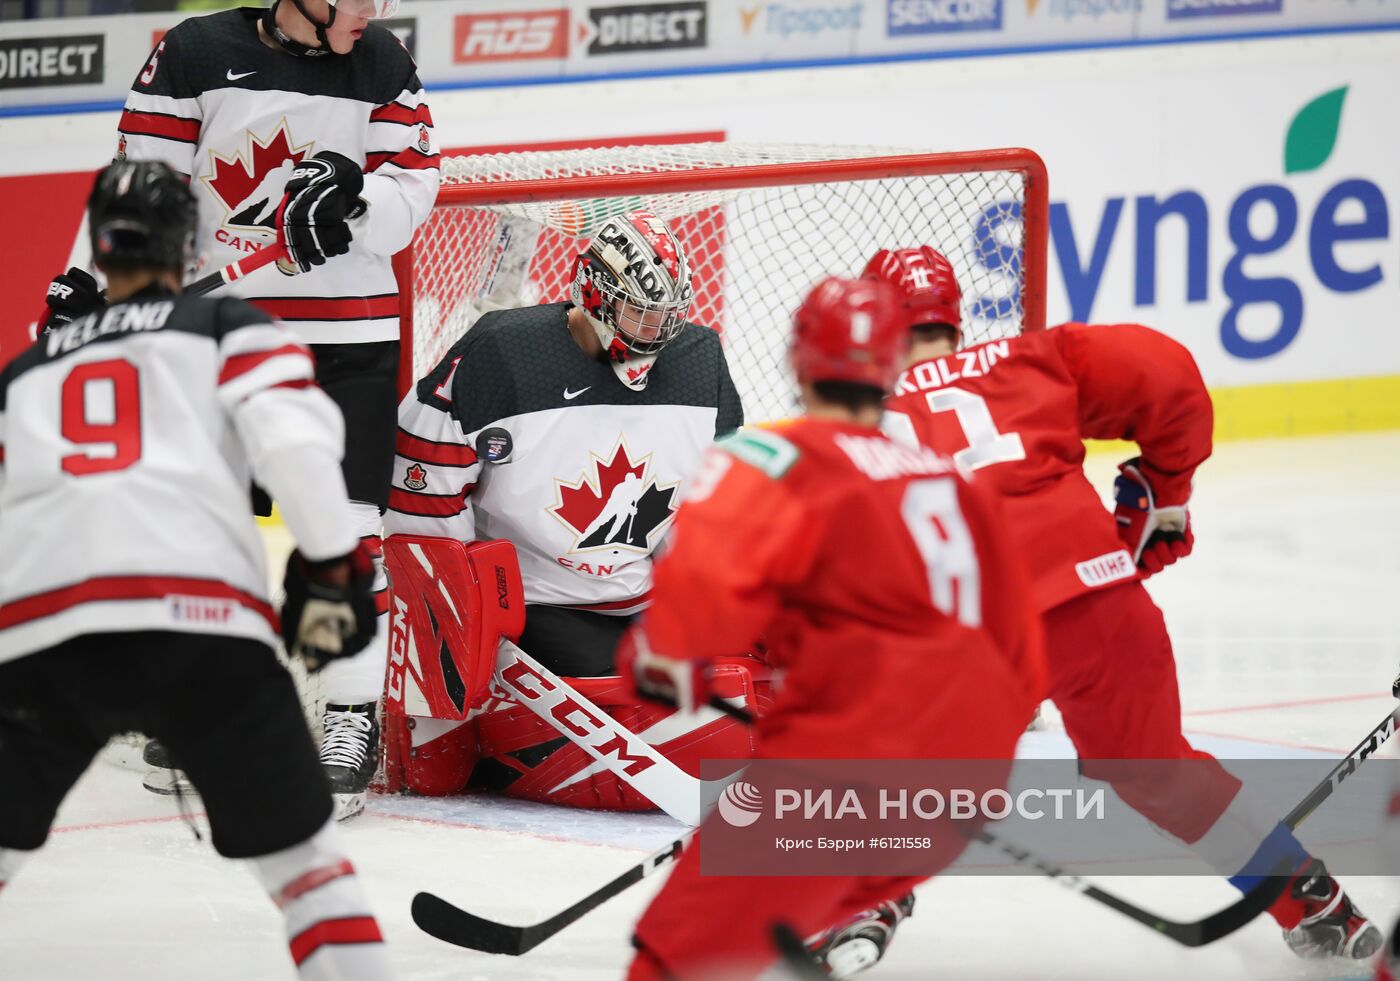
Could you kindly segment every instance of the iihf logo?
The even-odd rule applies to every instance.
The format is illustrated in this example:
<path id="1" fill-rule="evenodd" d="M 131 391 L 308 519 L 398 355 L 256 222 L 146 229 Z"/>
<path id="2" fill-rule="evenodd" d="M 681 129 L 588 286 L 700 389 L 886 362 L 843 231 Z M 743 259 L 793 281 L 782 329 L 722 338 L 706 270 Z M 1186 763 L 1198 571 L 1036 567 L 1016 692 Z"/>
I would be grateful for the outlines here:
<path id="1" fill-rule="evenodd" d="M 758 820 L 762 814 L 762 792 L 752 784 L 740 781 L 732 784 L 725 788 L 717 803 L 717 808 L 722 818 L 732 826 L 741 828 L 750 826 Z"/>

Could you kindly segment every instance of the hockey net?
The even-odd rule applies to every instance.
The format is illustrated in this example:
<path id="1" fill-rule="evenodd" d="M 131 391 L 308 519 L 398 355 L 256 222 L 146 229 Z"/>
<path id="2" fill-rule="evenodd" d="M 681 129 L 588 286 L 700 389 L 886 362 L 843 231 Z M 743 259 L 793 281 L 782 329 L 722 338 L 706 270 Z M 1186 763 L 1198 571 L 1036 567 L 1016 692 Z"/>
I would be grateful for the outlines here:
<path id="1" fill-rule="evenodd" d="M 721 143 L 699 143 L 445 157 L 438 205 L 399 264 L 406 338 L 403 382 L 424 376 L 459 337 L 487 310 L 567 299 L 573 258 L 609 217 L 645 208 L 669 221 L 689 253 L 696 297 L 687 319 L 719 330 L 749 422 L 779 418 L 795 411 L 795 388 L 787 367 L 787 342 L 792 313 L 810 286 L 824 275 L 857 275 L 870 255 L 881 248 L 931 244 L 948 256 L 962 284 L 965 342 L 976 343 L 1043 327 L 1047 190 L 1045 168 L 1033 151 L 1013 149 L 938 154 L 864 147 Z"/>

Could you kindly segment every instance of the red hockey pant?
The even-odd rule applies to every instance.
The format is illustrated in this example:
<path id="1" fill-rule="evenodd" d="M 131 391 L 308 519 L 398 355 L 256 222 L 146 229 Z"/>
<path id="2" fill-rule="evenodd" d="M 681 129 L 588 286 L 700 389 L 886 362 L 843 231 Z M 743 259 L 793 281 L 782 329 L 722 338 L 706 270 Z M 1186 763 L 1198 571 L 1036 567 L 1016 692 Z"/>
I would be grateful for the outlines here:
<path id="1" fill-rule="evenodd" d="M 1107 780 L 1126 803 L 1161 828 L 1188 843 L 1196 842 L 1219 818 L 1241 786 L 1210 754 L 1192 748 L 1181 733 L 1181 714 L 1175 660 L 1162 614 L 1139 581 L 1080 596 L 1043 614 L 1050 697 L 1062 713 L 1066 730 L 1077 750 L 1085 777 Z M 1101 764 L 1094 762 L 1115 760 L 1189 760 L 1176 767 Z"/>
<path id="2" fill-rule="evenodd" d="M 772 925 L 780 921 L 805 938 L 883 902 L 905 895 L 928 876 L 724 876 L 700 874 L 700 853 L 707 835 L 703 828 L 636 926 L 634 943 L 640 948 L 628 976 L 631 981 L 671 978 L 699 981 L 755 977 L 778 958 L 771 936 Z M 1008 776 L 1016 744 L 1031 716 L 1023 693 L 1012 694 L 1013 683 L 1004 664 L 942 665 L 936 673 L 910 681 L 911 698 L 925 691 L 950 706 L 927 725 L 901 732 L 910 759 L 989 760 L 987 779 L 998 782 Z M 780 735 L 760 746 L 764 753 L 787 758 L 816 758 L 831 753 L 829 729 L 795 714 L 779 718 L 783 703 L 768 720 Z M 934 847 L 919 857 L 931 871 L 946 867 L 966 848 L 966 839 L 959 833 L 933 834 Z M 870 718 L 868 730 L 882 734 L 890 729 L 890 719 Z M 861 759 L 862 747 L 848 743 L 841 748 L 842 757 Z"/>

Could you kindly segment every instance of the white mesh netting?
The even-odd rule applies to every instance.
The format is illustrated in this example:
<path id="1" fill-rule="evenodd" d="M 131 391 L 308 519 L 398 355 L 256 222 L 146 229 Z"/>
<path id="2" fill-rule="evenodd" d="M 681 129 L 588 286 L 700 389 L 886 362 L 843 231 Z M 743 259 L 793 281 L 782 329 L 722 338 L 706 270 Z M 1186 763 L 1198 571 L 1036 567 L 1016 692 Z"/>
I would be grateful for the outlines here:
<path id="1" fill-rule="evenodd" d="M 1024 319 L 1022 209 L 1027 185 L 1021 171 L 975 164 L 946 175 L 947 159 L 924 153 L 929 173 L 889 177 L 891 159 L 906 165 L 914 151 L 881 148 L 710 143 L 448 157 L 443 162 L 443 195 L 416 237 L 412 279 L 414 377 L 422 377 L 483 311 L 565 299 L 573 259 L 604 219 L 631 210 L 649 208 L 670 222 L 691 256 L 696 298 L 687 319 L 719 329 L 749 422 L 782 417 L 796 407 L 785 354 L 791 313 L 811 285 L 825 274 L 857 275 L 869 256 L 881 248 L 931 244 L 948 256 L 963 286 L 964 329 L 969 343 L 1019 333 Z M 582 186 L 600 175 L 647 175 L 620 195 Z M 839 180 L 811 165 L 853 160 Z M 737 187 L 696 187 L 708 181 Z"/>

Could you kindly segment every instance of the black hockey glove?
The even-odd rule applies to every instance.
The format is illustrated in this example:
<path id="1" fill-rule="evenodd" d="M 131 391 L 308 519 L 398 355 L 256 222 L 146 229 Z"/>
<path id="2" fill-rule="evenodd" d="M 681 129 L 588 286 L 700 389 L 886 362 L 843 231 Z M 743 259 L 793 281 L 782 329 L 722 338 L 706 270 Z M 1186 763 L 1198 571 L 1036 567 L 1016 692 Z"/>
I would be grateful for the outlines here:
<path id="1" fill-rule="evenodd" d="M 284 582 L 286 597 L 281 613 L 282 637 L 289 653 L 300 656 L 312 672 L 318 671 L 329 660 L 353 655 L 365 648 L 374 637 L 377 617 L 372 592 L 375 568 L 368 548 L 362 541 L 353 552 L 341 558 L 315 563 L 307 561 L 298 550 L 293 552 L 288 561 Z"/>
<path id="2" fill-rule="evenodd" d="M 93 276 L 82 268 L 72 267 L 66 272 L 54 278 L 49 285 L 46 298 L 48 313 L 42 332 L 47 333 L 68 325 L 76 319 L 102 308 L 104 304 L 104 297 Z"/>
<path id="3" fill-rule="evenodd" d="M 276 216 L 277 224 L 292 262 L 305 272 L 331 258 L 347 253 L 353 237 L 347 221 L 363 213 L 365 206 L 359 197 L 363 187 L 363 174 L 359 166 L 343 155 L 332 151 L 322 151 L 296 165 L 284 189 L 284 197 Z"/>

